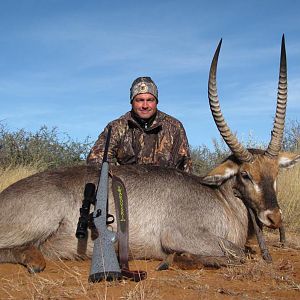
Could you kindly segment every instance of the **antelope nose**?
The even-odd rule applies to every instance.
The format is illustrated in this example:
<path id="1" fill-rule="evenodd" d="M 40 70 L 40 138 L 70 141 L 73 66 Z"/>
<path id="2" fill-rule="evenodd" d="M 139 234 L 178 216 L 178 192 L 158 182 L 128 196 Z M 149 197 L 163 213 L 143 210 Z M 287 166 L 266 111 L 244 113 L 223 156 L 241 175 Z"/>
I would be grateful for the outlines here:
<path id="1" fill-rule="evenodd" d="M 262 211 L 258 214 L 258 216 L 259 220 L 266 226 L 275 229 L 280 227 L 282 222 L 281 213 L 280 209 L 278 208 L 273 208 L 275 209 L 270 209 Z"/>
<path id="2" fill-rule="evenodd" d="M 269 225 L 266 225 L 269 227 L 275 229 L 280 227 L 282 223 L 282 221 L 281 212 L 279 208 L 275 208 L 277 209 L 271 210 L 266 211 L 266 215 L 265 216 L 268 221 L 269 221 Z"/>

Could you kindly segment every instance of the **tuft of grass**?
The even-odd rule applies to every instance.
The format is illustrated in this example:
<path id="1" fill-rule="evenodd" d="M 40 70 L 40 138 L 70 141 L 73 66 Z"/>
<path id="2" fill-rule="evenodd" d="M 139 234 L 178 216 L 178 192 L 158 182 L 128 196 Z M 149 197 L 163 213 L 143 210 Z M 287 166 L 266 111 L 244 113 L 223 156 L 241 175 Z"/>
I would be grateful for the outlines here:
<path id="1" fill-rule="evenodd" d="M 252 282 L 259 282 L 267 277 L 268 281 L 267 285 L 269 289 L 276 290 L 295 290 L 300 291 L 300 284 L 296 282 L 293 275 L 294 271 L 293 264 L 289 261 L 283 259 L 273 263 L 274 264 L 269 264 L 261 259 L 255 262 L 253 261 L 248 261 L 245 265 L 238 267 L 227 267 L 223 272 L 223 277 L 230 281 L 234 280 Z"/>
<path id="2" fill-rule="evenodd" d="M 285 225 L 290 231 L 299 232 L 300 230 L 300 186 L 299 182 L 300 178 L 300 166 L 298 163 L 294 168 L 284 171 L 279 174 L 278 181 L 278 195 L 279 203 L 283 212 L 283 214 Z"/>
<path id="3" fill-rule="evenodd" d="M 159 294 L 158 290 L 154 288 L 151 281 L 141 281 L 136 284 L 134 288 L 129 290 L 130 291 L 126 292 L 125 296 L 123 296 L 119 299 L 128 300 L 151 300 L 153 299 L 158 300 L 163 299 Z"/>
<path id="4" fill-rule="evenodd" d="M 40 166 L 39 162 L 35 165 L 33 164 L 27 165 L 11 166 L 4 168 L 0 168 L 0 192 L 2 191 L 10 185 L 17 181 L 32 175 L 39 172 L 43 170 Z"/>
<path id="5" fill-rule="evenodd" d="M 171 267 L 172 272 L 172 276 L 169 276 L 161 278 L 155 279 L 156 282 L 161 286 L 166 286 L 170 288 L 177 288 L 179 287 L 184 290 L 190 290 L 195 291 L 198 293 L 205 293 L 209 291 L 210 287 L 207 283 L 203 284 L 202 280 L 204 273 L 205 275 L 205 269 L 195 270 L 190 271 L 192 270 L 187 271 Z"/>

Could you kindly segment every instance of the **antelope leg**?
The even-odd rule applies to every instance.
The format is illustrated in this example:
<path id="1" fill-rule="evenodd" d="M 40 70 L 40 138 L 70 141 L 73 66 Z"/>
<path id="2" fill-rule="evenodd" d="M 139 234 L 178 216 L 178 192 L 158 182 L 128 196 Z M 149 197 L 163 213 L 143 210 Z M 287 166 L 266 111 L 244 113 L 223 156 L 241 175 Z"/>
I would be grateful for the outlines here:
<path id="1" fill-rule="evenodd" d="M 283 247 L 286 241 L 285 230 L 284 224 L 282 224 L 279 229 L 280 237 L 280 242 Z"/>
<path id="2" fill-rule="evenodd" d="M 272 258 L 267 247 L 262 231 L 257 224 L 255 216 L 253 210 L 250 208 L 248 208 L 251 218 L 255 232 L 258 243 L 262 254 L 263 259 L 267 261 L 268 263 L 272 262 Z"/>
<path id="3" fill-rule="evenodd" d="M 13 250 L 13 254 L 17 262 L 25 266 L 27 269 L 29 273 L 37 273 L 42 271 L 45 269 L 46 263 L 44 258 L 42 254 L 36 247 L 32 245 L 30 245 Z"/>
<path id="4" fill-rule="evenodd" d="M 169 254 L 166 258 L 166 259 L 161 262 L 156 268 L 157 271 L 160 271 L 169 269 L 169 267 L 173 264 L 175 253 L 171 253 L 173 254 Z"/>

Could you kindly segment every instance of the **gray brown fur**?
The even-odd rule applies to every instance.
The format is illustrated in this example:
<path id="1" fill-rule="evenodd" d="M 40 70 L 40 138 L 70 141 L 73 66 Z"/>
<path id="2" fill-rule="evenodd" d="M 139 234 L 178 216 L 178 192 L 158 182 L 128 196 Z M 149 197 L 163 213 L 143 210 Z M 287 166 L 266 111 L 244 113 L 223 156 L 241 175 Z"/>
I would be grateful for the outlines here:
<path id="1" fill-rule="evenodd" d="M 221 237 L 225 237 L 242 248 L 247 236 L 247 212 L 241 201 L 236 203 L 232 193 L 228 200 L 234 204 L 232 208 L 227 207 L 221 193 L 211 188 L 200 184 L 199 178 L 169 169 L 141 166 L 121 166 L 112 171 L 123 179 L 127 188 L 130 216 L 130 248 L 134 258 L 155 258 L 162 259 L 170 252 L 188 252 L 201 255 L 221 255 L 222 251 L 218 245 L 218 240 L 207 232 L 212 232 Z M 90 167 L 79 167 L 56 172 L 46 172 L 35 175 L 20 181 L 8 188 L 0 194 L 0 208 L 2 215 L 0 222 L 0 262 L 14 262 L 10 252 L 3 249 L 12 249 L 31 244 L 39 248 L 44 255 L 49 258 L 58 258 L 75 259 L 91 255 L 92 246 L 90 242 L 86 252 L 78 251 L 78 241 L 75 237 L 75 233 L 85 182 L 97 182 L 98 171 Z M 206 213 L 208 209 L 218 214 L 218 221 L 213 219 L 211 215 Z M 227 192 L 228 183 L 221 188 Z M 240 212 L 236 218 L 236 211 Z"/>

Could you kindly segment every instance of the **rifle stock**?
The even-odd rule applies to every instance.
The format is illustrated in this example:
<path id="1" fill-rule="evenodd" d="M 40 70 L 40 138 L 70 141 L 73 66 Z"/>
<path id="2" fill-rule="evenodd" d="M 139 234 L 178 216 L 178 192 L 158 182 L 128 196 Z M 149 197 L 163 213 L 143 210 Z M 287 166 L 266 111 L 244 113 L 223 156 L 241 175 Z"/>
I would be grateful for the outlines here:
<path id="1" fill-rule="evenodd" d="M 98 232 L 98 237 L 94 241 L 94 245 L 89 280 L 91 282 L 98 282 L 104 279 L 108 281 L 120 279 L 122 277 L 120 268 L 114 246 L 114 243 L 117 239 L 117 234 L 107 229 L 107 216 L 108 194 L 108 187 L 109 165 L 107 161 L 107 154 L 111 130 L 109 126 L 105 147 L 101 172 L 96 194 L 96 200 L 95 209 L 93 215 L 94 224 Z"/>

